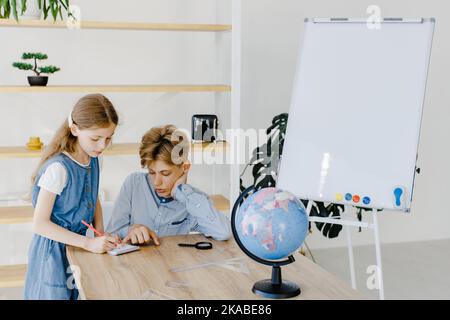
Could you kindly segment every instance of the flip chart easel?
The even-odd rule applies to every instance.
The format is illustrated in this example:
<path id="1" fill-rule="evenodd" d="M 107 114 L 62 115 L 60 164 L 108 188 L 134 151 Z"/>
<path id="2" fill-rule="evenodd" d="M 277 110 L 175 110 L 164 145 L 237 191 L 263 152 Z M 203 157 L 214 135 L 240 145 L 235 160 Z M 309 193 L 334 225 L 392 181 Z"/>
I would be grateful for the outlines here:
<path id="1" fill-rule="evenodd" d="M 305 30 L 294 82 L 283 154 L 277 186 L 293 193 L 300 198 L 310 200 L 307 209 L 309 215 L 312 201 L 341 204 L 347 207 L 359 206 L 372 209 L 373 223 L 316 217 L 309 217 L 310 221 L 340 224 L 346 226 L 352 284 L 356 288 L 352 246 L 349 227 L 371 228 L 374 232 L 380 298 L 384 300 L 384 293 L 377 208 L 410 212 L 416 169 L 417 153 L 435 19 L 419 19 L 387 18 L 381 19 L 378 25 L 369 24 L 365 19 L 334 18 L 305 19 Z"/>

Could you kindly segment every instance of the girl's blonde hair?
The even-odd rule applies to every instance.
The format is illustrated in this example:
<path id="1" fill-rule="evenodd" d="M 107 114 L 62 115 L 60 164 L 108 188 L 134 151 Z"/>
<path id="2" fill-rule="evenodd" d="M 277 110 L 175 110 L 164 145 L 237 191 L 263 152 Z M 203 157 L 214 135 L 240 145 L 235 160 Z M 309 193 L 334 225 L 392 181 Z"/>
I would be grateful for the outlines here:
<path id="1" fill-rule="evenodd" d="M 180 165 L 187 160 L 187 157 L 189 149 L 189 140 L 186 134 L 180 130 L 179 130 L 173 125 L 164 125 L 166 126 L 152 128 L 146 132 L 142 138 L 139 150 L 142 168 L 149 168 L 149 166 L 154 161 L 161 160 L 170 165 Z"/>
<path id="2" fill-rule="evenodd" d="M 110 101 L 106 97 L 101 94 L 90 94 L 79 99 L 73 108 L 71 114 L 72 121 L 80 130 L 98 128 L 108 128 L 111 124 L 118 125 L 118 116 L 115 109 Z M 73 136 L 69 126 L 67 119 L 59 128 L 56 132 L 48 146 L 45 149 L 37 168 L 32 176 L 32 184 L 34 184 L 39 171 L 46 161 L 53 156 L 64 151 L 70 153 L 74 153 L 77 140 L 77 137 Z"/>

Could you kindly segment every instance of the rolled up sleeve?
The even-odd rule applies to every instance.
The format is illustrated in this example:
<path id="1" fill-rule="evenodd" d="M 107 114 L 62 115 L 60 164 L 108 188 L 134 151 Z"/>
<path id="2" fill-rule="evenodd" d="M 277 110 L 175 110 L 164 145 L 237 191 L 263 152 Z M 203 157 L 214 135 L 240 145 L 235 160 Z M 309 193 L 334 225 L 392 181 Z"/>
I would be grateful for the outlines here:
<path id="1" fill-rule="evenodd" d="M 194 230 L 202 233 L 206 236 L 210 236 L 217 240 L 228 240 L 231 236 L 231 229 L 229 219 L 222 213 L 215 209 L 214 205 L 207 195 L 207 194 L 187 184 L 179 184 L 175 193 L 175 199 L 185 204 L 189 215 L 195 219 L 196 219 L 197 223 Z"/>

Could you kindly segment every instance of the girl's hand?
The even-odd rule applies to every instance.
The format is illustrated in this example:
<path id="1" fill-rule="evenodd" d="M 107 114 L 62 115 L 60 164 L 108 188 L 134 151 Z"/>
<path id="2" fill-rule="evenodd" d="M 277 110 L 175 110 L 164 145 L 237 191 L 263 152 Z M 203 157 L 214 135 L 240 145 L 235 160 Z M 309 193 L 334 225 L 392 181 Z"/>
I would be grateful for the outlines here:
<path id="1" fill-rule="evenodd" d="M 151 230 L 146 226 L 144 225 L 137 224 L 130 227 L 128 234 L 123 240 L 122 243 L 130 242 L 133 244 L 148 244 L 152 241 L 153 241 L 155 245 L 160 245 L 159 240 L 155 232 Z"/>
<path id="2" fill-rule="evenodd" d="M 108 234 L 105 234 L 104 236 L 92 238 L 88 238 L 86 250 L 91 252 L 94 253 L 101 254 L 111 250 L 117 247 L 117 244 L 120 243 L 120 239 L 118 243 L 118 237 L 116 236 L 112 236 Z"/>
<path id="3" fill-rule="evenodd" d="M 116 247 L 120 245 L 122 242 L 119 236 L 117 235 L 112 234 L 114 235 L 112 235 L 108 233 L 103 234 L 106 236 L 112 237 L 115 241 Z"/>

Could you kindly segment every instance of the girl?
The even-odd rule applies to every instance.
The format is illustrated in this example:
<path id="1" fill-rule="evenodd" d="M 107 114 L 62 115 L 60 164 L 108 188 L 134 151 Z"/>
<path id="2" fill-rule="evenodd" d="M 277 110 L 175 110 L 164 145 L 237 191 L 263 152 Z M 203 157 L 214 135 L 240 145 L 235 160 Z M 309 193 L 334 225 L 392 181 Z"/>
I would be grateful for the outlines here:
<path id="1" fill-rule="evenodd" d="M 29 251 L 29 258 L 24 295 L 25 299 L 77 299 L 79 293 L 68 279 L 71 273 L 66 255 L 66 245 L 76 246 L 94 253 L 103 253 L 114 248 L 119 239 L 109 235 L 93 238 L 84 237 L 87 227 L 82 224 L 82 220 L 94 224 L 95 228 L 103 232 L 102 212 L 101 203 L 97 200 L 99 184 L 99 164 L 97 158 L 109 144 L 118 122 L 118 116 L 111 102 L 101 94 L 92 94 L 81 98 L 75 105 L 66 122 L 59 128 L 44 154 L 32 178 L 32 202 L 34 209 L 33 230 L 34 234 Z"/>
<path id="2" fill-rule="evenodd" d="M 133 173 L 126 178 L 114 206 L 111 219 L 107 227 L 108 232 L 117 232 L 124 242 L 130 242 L 134 244 L 147 244 L 151 242 L 159 246 L 159 237 L 172 235 L 187 234 L 192 231 L 198 231 L 217 240 L 227 240 L 231 235 L 229 222 L 225 215 L 217 211 L 206 194 L 188 184 L 186 178 L 191 165 L 187 162 L 187 153 L 180 147 L 179 143 L 188 141 L 187 137 L 171 125 L 153 128 L 143 136 L 140 147 L 141 166 L 149 171 Z M 182 140 L 173 139 L 175 132 Z"/>

